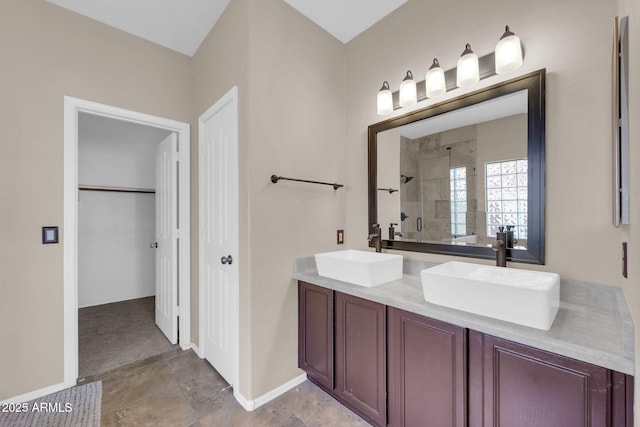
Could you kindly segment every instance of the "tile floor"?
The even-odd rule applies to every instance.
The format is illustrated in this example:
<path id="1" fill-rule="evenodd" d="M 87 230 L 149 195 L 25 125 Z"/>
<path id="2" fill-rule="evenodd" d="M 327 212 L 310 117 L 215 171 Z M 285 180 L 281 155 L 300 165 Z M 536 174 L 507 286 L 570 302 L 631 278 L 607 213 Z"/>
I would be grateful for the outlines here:
<path id="1" fill-rule="evenodd" d="M 155 297 L 143 298 L 96 306 L 78 309 L 79 358 L 79 378 L 90 375 L 96 375 L 124 365 L 175 349 L 155 324 Z"/>
<path id="2" fill-rule="evenodd" d="M 101 426 L 151 426 L 192 427 L 223 426 L 227 427 L 276 426 L 369 426 L 366 422 L 308 381 L 252 412 L 246 412 L 233 396 L 233 390 L 208 362 L 199 358 L 192 350 L 183 351 L 177 346 L 172 346 L 155 324 L 154 297 L 79 309 L 79 332 L 80 384 L 102 379 L 103 387 Z"/>
<path id="3" fill-rule="evenodd" d="M 88 378 L 84 381 L 103 380 L 102 413 L 102 426 L 203 426 L 244 426 L 305 426 L 309 427 L 324 426 L 369 426 L 366 422 L 311 383 L 307 381 L 254 411 L 248 413 L 234 399 L 232 389 L 208 362 L 199 358 L 192 350 L 184 351 L 177 349 L 121 367 L 107 373 Z"/>

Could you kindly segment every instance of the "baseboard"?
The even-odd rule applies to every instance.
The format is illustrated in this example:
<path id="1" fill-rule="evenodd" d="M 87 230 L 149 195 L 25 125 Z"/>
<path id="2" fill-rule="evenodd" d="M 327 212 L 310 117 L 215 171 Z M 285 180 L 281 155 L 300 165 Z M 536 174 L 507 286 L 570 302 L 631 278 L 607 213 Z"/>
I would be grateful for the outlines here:
<path id="1" fill-rule="evenodd" d="M 234 397 L 239 404 L 247 411 L 253 411 L 255 408 L 255 403 L 253 400 L 249 400 L 247 399 L 234 388 L 233 393 Z"/>
<path id="2" fill-rule="evenodd" d="M 248 400 L 235 389 L 234 390 L 234 396 L 236 399 L 243 407 L 247 411 L 252 411 L 269 402 L 304 382 L 307 378 L 306 372 L 291 380 L 253 400 Z"/>
<path id="3" fill-rule="evenodd" d="M 116 297 L 103 300 L 99 301 L 78 303 L 78 307 L 79 309 L 83 308 L 87 308 L 96 306 L 128 301 L 138 299 L 147 298 L 155 295 L 155 289 L 154 292 L 150 294 L 146 294 L 137 296 L 135 295 L 120 297 Z"/>
<path id="4" fill-rule="evenodd" d="M 0 404 L 7 403 L 20 403 L 29 401 L 49 394 L 55 393 L 69 387 L 68 385 L 63 382 L 37 390 L 3 400 L 0 401 Z"/>
<path id="5" fill-rule="evenodd" d="M 195 343 L 191 343 L 190 346 L 190 347 L 196 354 L 197 355 L 202 359 L 204 358 L 204 356 L 199 348 Z"/>

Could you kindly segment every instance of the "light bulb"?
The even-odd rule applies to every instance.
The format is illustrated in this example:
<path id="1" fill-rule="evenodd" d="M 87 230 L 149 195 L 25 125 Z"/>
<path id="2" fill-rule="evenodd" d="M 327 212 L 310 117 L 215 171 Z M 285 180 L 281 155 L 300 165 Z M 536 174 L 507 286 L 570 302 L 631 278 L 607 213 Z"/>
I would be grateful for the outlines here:
<path id="1" fill-rule="evenodd" d="M 457 63 L 457 86 L 462 88 L 477 83 L 479 80 L 479 68 L 478 57 L 471 49 L 470 44 L 467 44 Z"/>
<path id="2" fill-rule="evenodd" d="M 519 37 L 509 30 L 509 26 L 506 26 L 505 31 L 500 40 L 497 44 L 495 50 L 495 70 L 497 74 L 503 74 L 511 72 L 519 68 L 523 64 L 522 49 Z"/>
<path id="3" fill-rule="evenodd" d="M 429 98 L 436 98 L 441 96 L 446 93 L 446 84 L 444 70 L 441 68 L 437 58 L 434 58 L 433 63 L 429 69 L 426 74 L 425 82 L 426 88 L 426 96 Z"/>
<path id="4" fill-rule="evenodd" d="M 402 107 L 408 107 L 417 104 L 417 89 L 415 81 L 413 79 L 413 75 L 411 71 L 407 71 L 407 74 L 404 79 L 400 86 L 399 95 L 399 105 Z"/>
<path id="5" fill-rule="evenodd" d="M 383 115 L 390 114 L 393 110 L 393 98 L 392 93 L 390 90 L 388 82 L 384 81 L 382 86 L 377 96 L 377 115 Z"/>

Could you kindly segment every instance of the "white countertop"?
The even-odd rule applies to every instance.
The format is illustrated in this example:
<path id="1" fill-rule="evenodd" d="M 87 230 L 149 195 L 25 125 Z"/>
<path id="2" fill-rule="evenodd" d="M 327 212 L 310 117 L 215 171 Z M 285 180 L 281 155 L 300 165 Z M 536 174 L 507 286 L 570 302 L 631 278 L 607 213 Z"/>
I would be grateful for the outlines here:
<path id="1" fill-rule="evenodd" d="M 369 288 L 319 276 L 313 256 L 295 260 L 293 277 L 299 280 L 446 322 L 562 355 L 634 376 L 635 363 L 633 322 L 621 288 L 582 282 L 561 280 L 561 298 L 559 311 L 550 330 L 544 331 L 428 303 L 424 299 L 419 271 L 437 264 L 404 259 L 402 279 Z"/>

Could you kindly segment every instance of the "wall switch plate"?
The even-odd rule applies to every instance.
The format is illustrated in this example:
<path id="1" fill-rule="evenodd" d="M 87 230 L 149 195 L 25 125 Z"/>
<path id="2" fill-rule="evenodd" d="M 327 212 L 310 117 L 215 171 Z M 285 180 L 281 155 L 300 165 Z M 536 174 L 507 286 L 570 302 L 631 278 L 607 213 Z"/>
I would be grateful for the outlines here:
<path id="1" fill-rule="evenodd" d="M 57 226 L 46 226 L 42 228 L 42 244 L 55 244 L 59 243 L 59 231 Z"/>
<path id="2" fill-rule="evenodd" d="M 344 230 L 340 229 L 338 230 L 337 231 L 337 244 L 344 244 Z"/>
<path id="3" fill-rule="evenodd" d="M 623 242 L 622 245 L 622 274 L 624 278 L 628 278 L 627 263 L 627 242 Z"/>

